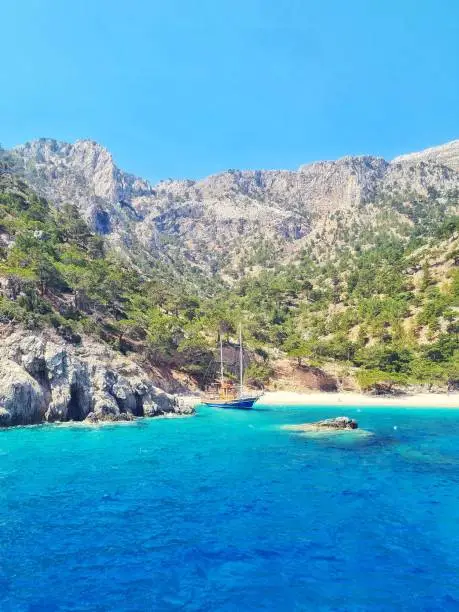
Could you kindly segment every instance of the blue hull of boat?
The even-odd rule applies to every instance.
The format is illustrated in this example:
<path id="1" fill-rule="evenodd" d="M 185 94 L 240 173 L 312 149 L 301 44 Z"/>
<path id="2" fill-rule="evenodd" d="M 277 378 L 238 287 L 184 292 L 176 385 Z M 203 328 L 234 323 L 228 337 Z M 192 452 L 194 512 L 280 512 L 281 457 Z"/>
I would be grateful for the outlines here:
<path id="1" fill-rule="evenodd" d="M 258 397 L 254 397 L 250 398 L 244 398 L 236 400 L 226 401 L 202 402 L 206 405 L 210 407 L 216 408 L 245 409 L 243 410 L 251 409 L 256 401 L 257 401 Z"/>

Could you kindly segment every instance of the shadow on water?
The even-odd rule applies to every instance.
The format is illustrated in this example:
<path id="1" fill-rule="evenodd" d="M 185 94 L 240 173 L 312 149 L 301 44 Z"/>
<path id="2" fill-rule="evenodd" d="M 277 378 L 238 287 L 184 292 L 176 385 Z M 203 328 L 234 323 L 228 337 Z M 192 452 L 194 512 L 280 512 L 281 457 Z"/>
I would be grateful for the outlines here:
<path id="1" fill-rule="evenodd" d="M 384 449 L 399 445 L 401 440 L 395 435 L 383 433 L 380 434 L 372 431 L 361 429 L 356 430 L 334 431 L 318 432 L 314 431 L 310 432 L 289 430 L 285 432 L 300 440 L 303 439 L 305 443 L 313 443 L 321 447 L 324 447 L 351 451 L 369 447 L 377 449 Z"/>
<path id="2" fill-rule="evenodd" d="M 356 451 L 366 448 L 379 452 L 384 452 L 392 449 L 398 459 L 399 466 L 411 467 L 417 471 L 444 471 L 456 473 L 459 467 L 459 452 L 456 448 L 449 452 L 441 451 L 430 440 L 424 444 L 410 439 L 396 431 L 392 433 L 379 433 L 359 429 L 350 431 L 330 432 L 311 432 L 291 431 L 287 432 L 308 444 L 314 444 L 322 448 L 337 449 L 345 451 Z"/>
<path id="3" fill-rule="evenodd" d="M 261 407 L 255 406 L 255 407 L 251 409 L 254 412 L 271 412 L 275 411 L 275 407 Z"/>
<path id="4" fill-rule="evenodd" d="M 300 436 L 309 440 L 312 440 L 322 446 L 326 446 L 332 448 L 347 450 L 352 450 L 372 446 L 380 446 L 382 441 L 372 432 L 361 430 L 352 430 L 354 431 L 336 432 L 322 434 L 306 433 L 301 433 Z"/>
<path id="5" fill-rule="evenodd" d="M 400 444 L 397 450 L 399 456 L 406 464 L 410 464 L 417 469 L 433 470 L 443 469 L 448 471 L 452 469 L 455 473 L 459 465 L 459 454 L 446 453 L 430 446 L 421 446 L 413 444 Z"/>

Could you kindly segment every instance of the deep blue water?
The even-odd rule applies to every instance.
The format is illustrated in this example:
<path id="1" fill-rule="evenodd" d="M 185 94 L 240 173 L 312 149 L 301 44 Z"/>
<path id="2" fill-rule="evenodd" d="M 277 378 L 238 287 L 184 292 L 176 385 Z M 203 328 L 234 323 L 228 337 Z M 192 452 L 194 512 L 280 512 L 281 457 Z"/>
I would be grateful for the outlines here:
<path id="1" fill-rule="evenodd" d="M 135 610 L 245 611 L 255 610 L 459 610 L 459 410 L 304 408 L 262 408 L 254 411 L 222 411 L 200 408 L 195 418 L 150 420 L 98 428 L 47 426 L 0 431 L 0 611 Z M 312 439 L 280 429 L 280 425 L 344 414 L 357 418 L 361 427 L 375 432 L 373 437 Z"/>

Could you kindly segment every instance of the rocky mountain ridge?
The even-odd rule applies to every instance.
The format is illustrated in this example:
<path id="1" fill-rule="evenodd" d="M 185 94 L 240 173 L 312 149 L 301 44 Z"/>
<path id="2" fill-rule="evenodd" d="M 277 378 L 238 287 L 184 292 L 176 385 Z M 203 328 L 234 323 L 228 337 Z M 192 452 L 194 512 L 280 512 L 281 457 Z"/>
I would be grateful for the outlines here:
<path id="1" fill-rule="evenodd" d="M 270 251 L 279 261 L 302 248 L 313 230 L 321 227 L 336 212 L 358 216 L 361 207 L 389 196 L 407 193 L 426 196 L 434 190 L 442 195 L 459 187 L 459 140 L 418 153 L 399 157 L 390 162 L 376 156 L 345 157 L 336 161 L 323 161 L 302 166 L 296 171 L 285 170 L 227 171 L 199 180 L 169 180 L 154 184 L 119 170 L 108 150 L 93 141 L 83 140 L 71 144 L 42 139 L 12 149 L 9 153 L 16 171 L 36 190 L 58 206 L 69 201 L 77 204 L 82 214 L 97 232 L 106 236 L 114 247 L 146 269 L 153 261 L 164 258 L 175 265 L 190 266 L 206 273 L 224 272 L 236 276 L 244 271 L 247 263 L 260 249 Z"/>
<path id="2" fill-rule="evenodd" d="M 419 152 L 416 152 L 399 156 L 392 160 L 396 163 L 431 162 L 448 167 L 456 171 L 459 171 L 459 140 L 455 140 L 442 145 L 428 148 Z"/>

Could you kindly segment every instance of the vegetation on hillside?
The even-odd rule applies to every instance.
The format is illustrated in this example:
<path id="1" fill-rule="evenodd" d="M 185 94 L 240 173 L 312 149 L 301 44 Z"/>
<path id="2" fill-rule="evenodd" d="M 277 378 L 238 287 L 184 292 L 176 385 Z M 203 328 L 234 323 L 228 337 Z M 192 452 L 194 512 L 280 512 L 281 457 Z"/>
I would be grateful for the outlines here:
<path id="1" fill-rule="evenodd" d="M 272 359 L 286 354 L 304 364 L 333 368 L 341 375 L 354 375 L 363 389 L 412 383 L 454 385 L 459 381 L 459 326 L 457 316 L 459 305 L 459 216 L 447 216 L 457 194 L 451 194 L 438 205 L 437 194 L 423 200 L 403 197 L 376 203 L 377 216 L 362 211 L 359 228 L 353 219 L 333 219 L 334 245 L 326 258 L 316 244 L 321 236 L 311 236 L 301 255 L 288 264 L 276 265 L 265 242 L 254 255 L 252 263 L 262 269 L 229 286 L 215 279 L 204 288 L 201 283 L 171 282 L 164 267 L 146 277 L 128 263 L 119 260 L 100 236 L 94 235 L 71 203 L 56 210 L 5 169 L 0 169 L 0 322 L 11 325 L 19 323 L 30 328 L 52 327 L 66 339 L 78 343 L 84 333 L 96 336 L 123 352 L 135 352 L 150 363 L 175 367 L 202 381 L 210 359 L 218 329 L 230 340 L 242 320 L 247 343 L 256 357 L 247 373 L 253 384 L 266 383 L 272 375 Z M 269 260 L 270 269 L 262 267 L 265 258 Z"/>

